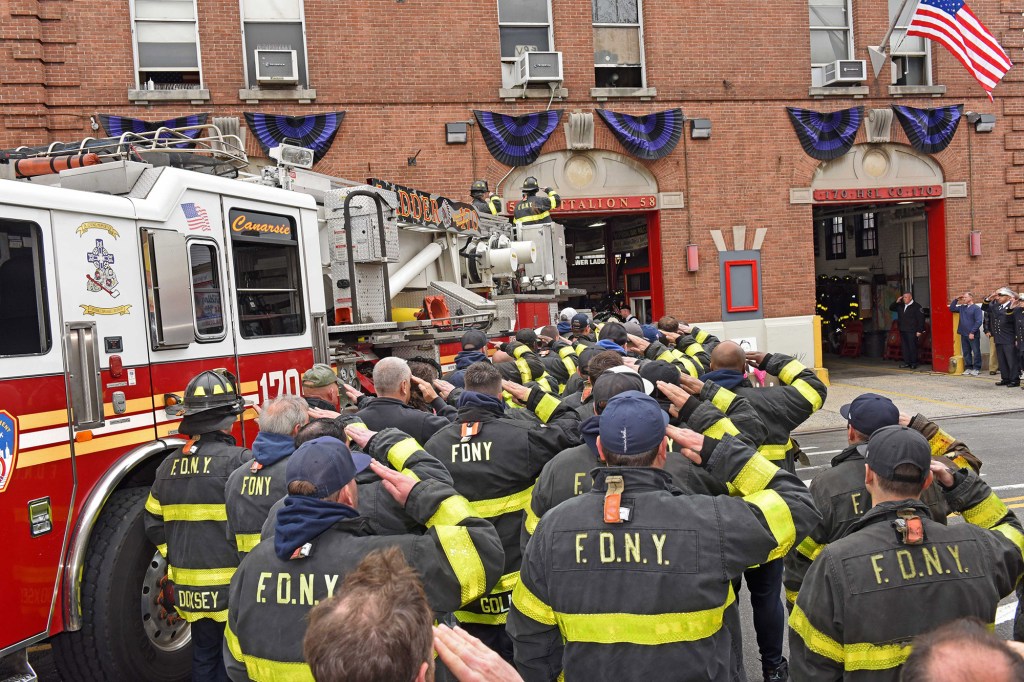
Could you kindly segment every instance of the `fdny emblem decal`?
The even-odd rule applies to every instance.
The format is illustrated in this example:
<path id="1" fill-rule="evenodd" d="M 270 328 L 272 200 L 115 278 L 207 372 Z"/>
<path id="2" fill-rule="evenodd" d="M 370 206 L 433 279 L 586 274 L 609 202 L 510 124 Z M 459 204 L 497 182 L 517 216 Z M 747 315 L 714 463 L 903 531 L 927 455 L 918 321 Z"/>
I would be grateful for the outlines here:
<path id="1" fill-rule="evenodd" d="M 0 493 L 5 490 L 12 476 L 15 467 L 17 455 L 17 419 L 6 411 L 0 410 Z"/>

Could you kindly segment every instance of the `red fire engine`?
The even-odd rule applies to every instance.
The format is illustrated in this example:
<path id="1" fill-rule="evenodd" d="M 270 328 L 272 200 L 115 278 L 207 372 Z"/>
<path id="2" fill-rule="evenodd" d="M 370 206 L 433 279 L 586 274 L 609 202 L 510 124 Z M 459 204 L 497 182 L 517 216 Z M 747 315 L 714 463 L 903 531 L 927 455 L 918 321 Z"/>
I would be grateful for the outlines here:
<path id="1" fill-rule="evenodd" d="M 26 650 L 33 644 L 52 637 L 55 660 L 64 679 L 187 680 L 190 661 L 188 626 L 155 604 L 164 562 L 142 533 L 142 510 L 148 488 L 161 459 L 178 446 L 176 406 L 188 380 L 200 371 L 224 367 L 236 374 L 246 400 L 257 404 L 283 392 L 300 394 L 300 375 L 315 362 L 330 362 L 347 381 L 368 383 L 360 369 L 380 355 L 444 357 L 468 326 L 492 333 L 514 328 L 517 306 L 551 306 L 566 286 L 564 240 L 557 224 L 524 234 L 463 204 L 382 181 L 350 182 L 311 172 L 312 152 L 286 145 L 272 151 L 277 164 L 253 168 L 238 137 L 212 125 L 8 152 L 0 161 L 0 413 L 0 513 L 4 522 L 5 554 L 0 563 L 0 659 L 10 656 L 30 676 Z M 251 444 L 256 430 L 251 406 L 235 426 L 239 440 Z"/>

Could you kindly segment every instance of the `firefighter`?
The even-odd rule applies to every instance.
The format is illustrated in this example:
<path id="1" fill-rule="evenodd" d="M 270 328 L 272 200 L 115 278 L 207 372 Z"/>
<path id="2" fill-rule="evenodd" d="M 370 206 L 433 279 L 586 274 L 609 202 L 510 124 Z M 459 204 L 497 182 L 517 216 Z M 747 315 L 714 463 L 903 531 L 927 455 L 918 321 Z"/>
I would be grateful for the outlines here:
<path id="1" fill-rule="evenodd" d="M 381 430 L 387 427 L 394 427 L 406 433 L 419 443 L 424 443 L 439 430 L 454 421 L 457 411 L 442 400 L 430 384 L 413 376 L 406 359 L 389 357 L 378 361 L 373 370 L 373 383 L 378 395 L 374 398 L 364 396 L 348 387 L 349 397 L 358 399 L 359 411 L 355 414 L 370 430 Z M 421 393 L 439 413 L 425 412 L 408 405 L 414 383 L 418 386 Z"/>
<path id="2" fill-rule="evenodd" d="M 463 333 L 460 341 L 461 345 L 461 350 L 455 357 L 456 370 L 445 376 L 444 380 L 450 383 L 457 388 L 463 388 L 463 376 L 465 369 L 476 362 L 484 361 L 489 362 L 487 352 L 488 338 L 481 330 L 471 329 Z"/>
<path id="3" fill-rule="evenodd" d="M 302 645 L 309 612 L 316 603 L 331 596 L 350 571 L 372 550 L 397 546 L 421 577 L 431 607 L 438 617 L 482 596 L 498 579 L 504 557 L 496 530 L 448 485 L 431 477 L 420 480 L 388 468 L 382 461 L 402 469 L 404 460 L 421 450 L 414 440 L 395 428 L 376 432 L 350 426 L 346 433 L 369 454 L 352 453 L 342 441 L 328 436 L 306 442 L 290 457 L 287 465 L 288 497 L 276 517 L 274 537 L 258 544 L 243 560 L 231 584 L 232 601 L 225 637 L 225 658 L 231 680 L 273 680 L 312 679 L 304 660 Z M 368 469 L 385 480 L 384 488 L 406 512 L 426 527 L 425 532 L 396 535 L 377 535 L 361 512 L 355 478 L 358 473 Z"/>
<path id="4" fill-rule="evenodd" d="M 539 195 L 540 188 L 536 177 L 530 176 L 525 179 L 522 189 L 523 197 L 516 205 L 514 211 L 514 223 L 518 227 L 551 223 L 550 211 L 555 210 L 561 204 L 561 199 L 556 190 L 550 187 L 545 187 L 543 195 Z"/>
<path id="5" fill-rule="evenodd" d="M 346 384 L 338 377 L 330 366 L 326 364 L 318 363 L 302 374 L 302 394 L 311 408 L 333 411 L 338 411 L 340 407 L 341 388 Z"/>
<path id="6" fill-rule="evenodd" d="M 309 420 L 309 411 L 306 401 L 299 397 L 285 394 L 269 401 L 262 408 L 259 418 L 259 430 L 252 447 L 253 459 L 237 468 L 229 477 L 225 489 L 228 539 L 235 544 L 240 559 L 260 541 L 260 532 L 274 503 L 287 494 L 285 471 L 287 459 L 295 450 L 295 435 Z"/>
<path id="7" fill-rule="evenodd" d="M 898 425 L 879 428 L 868 441 L 864 481 L 874 506 L 852 525 L 847 536 L 828 545 L 811 565 L 790 617 L 790 662 L 795 680 L 898 680 L 913 638 L 940 623 L 971 616 L 993 624 L 999 600 L 1011 592 L 1024 571 L 1024 536 L 1019 520 L 971 469 L 951 470 L 943 460 L 933 460 L 930 445 L 922 435 L 909 427 Z M 949 507 L 967 522 L 945 526 L 930 519 L 928 506 L 920 501 L 921 491 L 937 483 Z"/>
<path id="8" fill-rule="evenodd" d="M 511 592 L 517 581 L 520 562 L 520 534 L 529 505 L 533 485 L 544 464 L 560 451 L 580 442 L 578 413 L 536 386 L 530 388 L 502 379 L 499 370 L 490 363 L 472 364 L 465 372 L 465 389 L 458 401 L 459 413 L 457 422 L 434 435 L 424 448 L 448 467 L 458 491 L 468 499 L 477 513 L 493 522 L 501 538 L 505 553 L 504 574 L 489 594 L 456 612 L 455 616 L 468 631 L 511 661 L 511 643 L 504 632 Z M 536 419 L 527 419 L 512 414 L 526 410 L 507 410 L 502 398 L 503 389 L 536 415 Z"/>
<path id="9" fill-rule="evenodd" d="M 193 652 L 193 680 L 226 680 L 221 650 L 227 613 L 228 587 L 239 561 L 235 545 L 228 537 L 225 502 L 225 484 L 231 473 L 252 457 L 248 448 L 239 447 L 231 433 L 232 426 L 246 406 L 239 394 L 237 380 L 231 373 L 221 369 L 204 371 L 188 382 L 184 398 L 184 416 L 178 427 L 178 432 L 189 437 L 188 441 L 159 465 L 146 505 L 145 528 L 147 535 L 167 561 L 167 580 L 158 598 L 168 611 L 173 607 L 179 616 L 190 623 Z"/>
<path id="10" fill-rule="evenodd" d="M 495 195 L 491 194 L 486 180 L 476 180 L 471 184 L 470 192 L 473 207 L 482 215 L 500 215 L 502 211 L 501 199 Z"/>
<path id="11" fill-rule="evenodd" d="M 666 425 L 669 417 L 653 397 L 631 390 L 610 399 L 600 417 L 597 445 L 608 466 L 596 470 L 592 489 L 550 510 L 540 521 L 523 557 L 520 580 L 514 592 L 508 628 L 514 642 L 516 666 L 527 682 L 560 679 L 623 680 L 666 679 L 681 680 L 744 679 L 739 643 L 740 625 L 731 581 L 748 567 L 781 556 L 819 519 L 806 487 L 796 476 L 777 467 L 740 440 L 727 435 L 721 441 L 689 430 Z M 737 497 L 681 494 L 663 470 L 667 457 L 685 457 L 739 492 Z M 666 434 L 682 448 L 680 453 L 667 453 Z M 662 382 L 658 390 L 672 390 Z"/>

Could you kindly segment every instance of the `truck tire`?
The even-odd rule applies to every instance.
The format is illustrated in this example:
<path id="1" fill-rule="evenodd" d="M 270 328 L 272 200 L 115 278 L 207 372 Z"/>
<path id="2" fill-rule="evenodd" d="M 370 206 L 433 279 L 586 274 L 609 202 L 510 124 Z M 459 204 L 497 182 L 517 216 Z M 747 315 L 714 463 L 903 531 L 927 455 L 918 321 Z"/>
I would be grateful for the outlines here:
<path id="1" fill-rule="evenodd" d="M 144 624 L 146 608 L 158 589 L 153 583 L 154 570 L 165 571 L 153 544 L 147 539 L 144 529 L 144 508 L 149 488 L 130 488 L 112 493 L 103 509 L 91 535 L 81 578 L 82 629 L 78 631 L 62 633 L 52 639 L 55 664 L 63 682 L 103 682 L 109 680 L 145 680 L 149 682 L 174 682 L 190 680 L 192 658 L 188 626 L 182 621 L 176 629 L 164 629 L 159 646 Z M 171 630 L 178 639 L 168 641 Z"/>

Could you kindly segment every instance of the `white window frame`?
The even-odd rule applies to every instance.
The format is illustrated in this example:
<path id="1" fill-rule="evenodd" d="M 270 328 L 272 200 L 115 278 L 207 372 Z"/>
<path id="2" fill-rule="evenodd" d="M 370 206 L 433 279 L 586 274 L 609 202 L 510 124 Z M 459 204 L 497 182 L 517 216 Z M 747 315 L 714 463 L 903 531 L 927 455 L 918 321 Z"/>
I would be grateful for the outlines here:
<path id="1" fill-rule="evenodd" d="M 190 286 L 194 286 L 194 264 L 191 247 L 197 245 L 212 248 L 213 252 L 212 261 L 217 269 L 218 283 L 218 289 L 221 307 L 222 331 L 218 334 L 205 334 L 199 330 L 199 312 L 196 308 L 195 294 L 190 295 L 193 314 L 193 325 L 196 341 L 200 343 L 209 343 L 223 340 L 227 336 L 228 326 L 230 322 L 230 310 L 228 302 L 226 301 L 227 293 L 224 276 L 224 265 L 221 256 L 221 249 L 216 240 L 205 238 L 186 238 L 186 250 L 190 279 Z"/>
<path id="2" fill-rule="evenodd" d="M 647 89 L 647 83 L 646 60 L 644 34 L 643 7 L 643 0 L 637 0 L 637 7 L 638 21 L 636 24 L 628 23 L 601 23 L 593 22 L 593 4 L 592 7 L 592 28 L 615 28 L 636 27 L 638 30 L 638 35 L 640 55 L 641 82 L 640 89 Z M 594 63 L 595 70 L 602 67 L 615 68 L 620 65 L 599 65 Z"/>
<path id="3" fill-rule="evenodd" d="M 138 49 L 138 39 L 137 24 L 141 22 L 168 23 L 174 22 L 185 23 L 192 23 L 195 29 L 196 45 L 199 79 L 198 90 L 205 89 L 205 83 L 203 69 L 202 51 L 200 39 L 200 33 L 198 29 L 199 20 L 197 0 L 192 0 L 194 18 L 190 20 L 184 19 L 159 19 L 137 18 L 135 8 L 136 0 L 129 0 L 130 18 L 131 25 L 133 57 L 136 88 L 142 91 L 144 84 L 140 79 L 140 67 Z M 171 68 L 161 69 L 147 69 L 148 72 L 165 72 L 183 71 L 179 68 Z"/>
<path id="4" fill-rule="evenodd" d="M 299 22 L 301 26 L 303 45 L 302 51 L 306 72 L 306 83 L 299 83 L 297 87 L 306 88 L 311 88 L 310 64 L 308 57 L 308 40 L 305 17 L 304 0 L 298 0 L 299 8 Z M 248 68 L 248 56 L 246 52 L 246 38 L 245 27 L 247 20 L 245 15 L 244 0 L 238 0 L 239 4 L 241 35 L 242 42 L 241 47 L 242 53 L 243 76 L 246 89 L 250 87 L 250 82 Z M 248 23 L 263 23 L 268 24 L 273 23 L 294 24 L 296 20 L 286 19 L 279 20 L 267 19 L 252 20 Z"/>
<path id="5" fill-rule="evenodd" d="M 896 46 L 905 35 L 909 25 L 909 16 L 908 23 L 901 25 L 897 23 L 890 38 L 890 79 L 890 85 L 895 86 L 892 69 L 895 65 L 891 58 L 904 56 L 917 57 L 924 56 L 924 71 L 926 76 L 925 83 L 899 87 L 909 87 L 930 86 L 934 85 L 933 78 L 931 52 L 931 40 L 921 38 L 925 46 L 923 52 L 896 50 Z M 890 4 L 890 13 L 889 20 L 893 21 L 892 12 L 900 7 L 893 8 Z M 906 9 L 911 9 L 911 16 L 913 15 L 912 8 L 917 5 L 909 2 Z"/>
<path id="6" fill-rule="evenodd" d="M 553 25 L 552 4 L 551 0 L 546 0 L 548 19 L 546 24 L 542 23 L 514 22 L 502 22 L 501 17 L 500 0 L 496 0 L 498 15 L 499 41 L 499 55 L 501 50 L 501 29 L 507 27 L 518 27 L 535 28 L 546 26 L 548 30 L 548 51 L 556 51 L 554 39 Z M 500 56 L 503 63 L 515 63 L 517 59 L 515 56 L 511 57 Z"/>
<path id="7" fill-rule="evenodd" d="M 846 26 L 810 26 L 809 20 L 809 31 L 812 33 L 816 31 L 828 31 L 845 30 L 847 34 L 847 43 L 848 55 L 844 59 L 852 59 L 855 53 L 852 0 L 845 0 L 845 6 L 847 21 Z M 819 63 L 821 62 L 812 62 L 811 67 L 820 67 L 832 62 Z M 808 8 L 810 10 L 811 0 L 808 0 Z"/>

